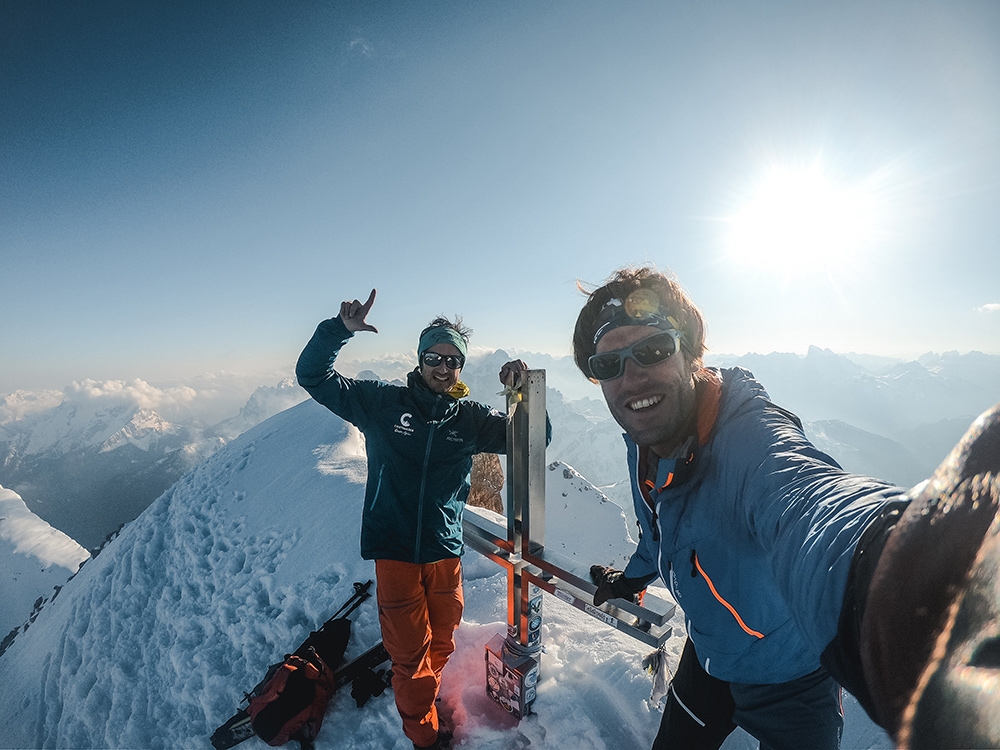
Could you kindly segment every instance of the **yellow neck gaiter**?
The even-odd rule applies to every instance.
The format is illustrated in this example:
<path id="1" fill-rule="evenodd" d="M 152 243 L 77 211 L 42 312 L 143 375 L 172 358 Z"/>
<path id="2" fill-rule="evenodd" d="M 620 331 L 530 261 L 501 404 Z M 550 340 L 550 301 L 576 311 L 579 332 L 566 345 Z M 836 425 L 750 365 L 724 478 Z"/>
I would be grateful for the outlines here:
<path id="1" fill-rule="evenodd" d="M 470 394 L 470 389 L 465 383 L 460 380 L 456 382 L 456 383 L 447 393 L 457 400 L 466 397 Z"/>

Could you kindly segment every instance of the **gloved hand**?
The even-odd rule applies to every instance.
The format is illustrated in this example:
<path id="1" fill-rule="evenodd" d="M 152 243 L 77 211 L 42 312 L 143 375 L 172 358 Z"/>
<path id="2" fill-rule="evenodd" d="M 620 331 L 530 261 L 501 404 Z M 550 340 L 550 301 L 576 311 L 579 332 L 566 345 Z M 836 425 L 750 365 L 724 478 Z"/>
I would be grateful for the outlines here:
<path id="1" fill-rule="evenodd" d="M 611 599 L 618 598 L 629 600 L 635 600 L 637 594 L 646 587 L 639 580 L 626 577 L 622 571 L 599 565 L 593 565 L 590 570 L 591 581 L 598 586 L 592 602 L 598 606 Z"/>

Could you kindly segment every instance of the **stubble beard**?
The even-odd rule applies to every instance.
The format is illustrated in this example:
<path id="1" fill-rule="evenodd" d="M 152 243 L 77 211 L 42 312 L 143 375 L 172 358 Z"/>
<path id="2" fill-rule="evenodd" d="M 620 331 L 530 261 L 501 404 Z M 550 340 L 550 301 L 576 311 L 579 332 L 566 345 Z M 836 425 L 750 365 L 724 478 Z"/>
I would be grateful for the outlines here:
<path id="1" fill-rule="evenodd" d="M 625 404 L 610 409 L 613 417 L 634 443 L 643 447 L 659 448 L 656 453 L 668 452 L 686 437 L 694 420 L 695 402 L 695 392 L 693 386 L 688 388 L 679 383 L 674 383 L 670 391 L 660 403 L 649 409 L 649 416 L 635 412 Z M 677 405 L 672 408 L 668 405 L 672 403 Z"/>

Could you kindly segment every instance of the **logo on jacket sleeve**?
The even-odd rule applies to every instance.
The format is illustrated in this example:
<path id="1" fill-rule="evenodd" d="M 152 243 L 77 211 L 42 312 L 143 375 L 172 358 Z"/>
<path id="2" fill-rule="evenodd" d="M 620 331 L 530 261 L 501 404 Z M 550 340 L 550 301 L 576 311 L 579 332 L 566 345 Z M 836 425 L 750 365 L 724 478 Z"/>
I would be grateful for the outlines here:
<path id="1" fill-rule="evenodd" d="M 407 435 L 412 435 L 415 429 L 409 425 L 413 415 L 410 413 L 403 413 L 399 418 L 398 423 L 394 425 L 394 431 L 396 434 Z"/>

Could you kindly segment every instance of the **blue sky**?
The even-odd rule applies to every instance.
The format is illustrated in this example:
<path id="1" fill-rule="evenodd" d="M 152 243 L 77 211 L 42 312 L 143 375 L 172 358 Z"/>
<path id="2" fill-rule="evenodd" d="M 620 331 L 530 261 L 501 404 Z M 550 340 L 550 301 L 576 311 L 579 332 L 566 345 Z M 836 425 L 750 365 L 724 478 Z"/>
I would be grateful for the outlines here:
<path id="1" fill-rule="evenodd" d="M 410 3 L 226 0 L 218 2 L 100 2 L 8 2 L 0 5 L 0 392 L 61 387 L 78 379 L 133 378 L 165 383 L 204 373 L 288 370 L 318 321 L 336 313 L 342 300 L 380 291 L 370 320 L 381 330 L 351 342 L 351 357 L 412 350 L 419 330 L 437 314 L 463 314 L 479 346 L 565 354 L 581 300 L 576 281 L 600 282 L 621 265 L 649 262 L 674 271 L 706 313 L 710 348 L 717 353 L 799 351 L 809 347 L 905 356 L 950 350 L 1000 351 L 1000 2 L 608 2 Z"/>

